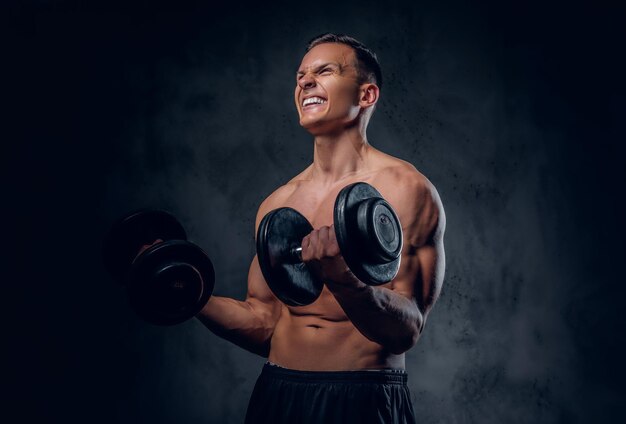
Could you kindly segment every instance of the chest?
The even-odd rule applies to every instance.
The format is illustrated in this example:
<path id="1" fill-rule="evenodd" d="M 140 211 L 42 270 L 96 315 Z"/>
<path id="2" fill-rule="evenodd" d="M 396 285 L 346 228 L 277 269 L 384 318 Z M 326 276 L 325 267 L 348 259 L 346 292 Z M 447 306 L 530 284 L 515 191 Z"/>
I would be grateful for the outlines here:
<path id="1" fill-rule="evenodd" d="M 372 184 L 372 177 L 359 177 L 361 178 L 348 179 L 336 184 L 329 186 L 323 186 L 310 183 L 303 183 L 287 200 L 284 206 L 290 207 L 295 209 L 306 217 L 315 229 L 325 226 L 332 226 L 333 220 L 335 201 L 340 191 L 346 186 L 355 182 L 367 182 Z"/>

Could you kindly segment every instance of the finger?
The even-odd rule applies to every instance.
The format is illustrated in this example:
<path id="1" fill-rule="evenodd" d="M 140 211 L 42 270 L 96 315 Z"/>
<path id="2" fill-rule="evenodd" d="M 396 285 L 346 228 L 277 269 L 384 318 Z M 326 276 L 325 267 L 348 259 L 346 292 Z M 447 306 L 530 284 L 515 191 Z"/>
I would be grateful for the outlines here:
<path id="1" fill-rule="evenodd" d="M 314 230 L 309 234 L 310 238 L 309 239 L 310 243 L 309 247 L 311 256 L 313 257 L 317 257 L 319 246 L 319 234 L 318 230 Z"/>
<path id="2" fill-rule="evenodd" d="M 331 225 L 329 228 L 329 240 L 332 242 L 336 242 L 336 235 L 334 227 L 334 225 Z"/>
<path id="3" fill-rule="evenodd" d="M 321 256 L 327 256 L 328 245 L 329 241 L 329 228 L 326 226 L 324 226 L 318 229 L 319 235 L 320 250 L 319 252 Z"/>
<path id="4" fill-rule="evenodd" d="M 338 242 L 336 238 L 336 234 L 334 229 L 334 225 L 331 225 L 329 229 L 329 241 L 330 253 L 334 256 L 340 254 L 340 250 L 338 244 Z"/>
<path id="5" fill-rule="evenodd" d="M 318 229 L 320 240 L 326 241 L 328 239 L 329 227 L 325 226 L 322 227 Z"/>
<path id="6" fill-rule="evenodd" d="M 301 258 L 302 256 L 303 261 L 308 259 L 310 254 L 310 234 L 309 234 L 302 239 L 301 246 L 302 251 L 301 252 Z"/>
<path id="7" fill-rule="evenodd" d="M 137 256 L 143 253 L 143 252 L 151 247 L 156 244 L 163 242 L 163 240 L 159 238 L 158 238 L 151 243 L 147 244 L 143 244 L 139 250 Z"/>

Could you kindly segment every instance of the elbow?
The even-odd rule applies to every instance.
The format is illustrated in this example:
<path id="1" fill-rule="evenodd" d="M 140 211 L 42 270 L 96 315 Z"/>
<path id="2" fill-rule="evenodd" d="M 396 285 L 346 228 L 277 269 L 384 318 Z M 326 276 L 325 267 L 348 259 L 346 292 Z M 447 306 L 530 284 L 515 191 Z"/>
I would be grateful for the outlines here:
<path id="1" fill-rule="evenodd" d="M 418 319 L 412 320 L 411 324 L 402 335 L 398 337 L 390 344 L 389 349 L 390 352 L 397 355 L 402 354 L 406 352 L 415 346 L 424 328 L 425 320 L 423 315 L 419 313 Z"/>
<path id="2" fill-rule="evenodd" d="M 421 333 L 421 332 L 417 325 L 400 338 L 399 336 L 389 347 L 389 350 L 392 354 L 399 355 L 404 353 L 411 349 L 417 342 Z"/>

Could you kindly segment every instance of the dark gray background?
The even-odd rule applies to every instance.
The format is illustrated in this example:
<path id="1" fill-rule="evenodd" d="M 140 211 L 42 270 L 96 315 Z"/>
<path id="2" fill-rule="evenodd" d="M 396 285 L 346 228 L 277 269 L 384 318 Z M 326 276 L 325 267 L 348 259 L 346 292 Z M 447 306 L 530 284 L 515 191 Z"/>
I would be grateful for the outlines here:
<path id="1" fill-rule="evenodd" d="M 617 422 L 624 419 L 623 267 L 624 237 L 624 10 L 576 3 L 393 2 L 318 2 L 254 5 L 233 2 L 220 6 L 179 5 L 108 2 L 100 8 L 71 1 L 42 1 L 8 6 L 3 14 L 4 98 L 10 100 L 2 147 L 6 247 L 3 256 L 10 309 L 5 332 L 9 393 L 3 414 L 52 422 L 240 423 L 263 360 L 215 337 L 196 320 L 171 328 L 154 327 L 139 320 L 128 307 L 124 291 L 104 273 L 99 245 L 109 225 L 123 213 L 141 207 L 161 207 L 178 214 L 193 240 L 211 255 L 218 274 L 216 294 L 244 299 L 248 263 L 254 254 L 253 227 L 256 209 L 263 198 L 306 166 L 312 159 L 311 137 L 299 128 L 292 98 L 295 72 L 308 39 L 327 30 L 351 34 L 378 52 L 385 79 L 381 102 L 370 126 L 369 139 L 374 146 L 412 163 L 436 185 L 447 212 L 447 268 L 443 291 L 418 344 L 406 355 L 415 407 L 421 423 L 554 423 Z"/>

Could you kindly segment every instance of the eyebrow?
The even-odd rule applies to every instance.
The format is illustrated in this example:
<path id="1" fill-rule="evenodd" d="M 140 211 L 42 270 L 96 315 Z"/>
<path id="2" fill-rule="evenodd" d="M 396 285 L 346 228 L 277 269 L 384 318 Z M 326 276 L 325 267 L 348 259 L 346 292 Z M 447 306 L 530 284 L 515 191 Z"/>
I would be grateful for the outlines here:
<path id="1" fill-rule="evenodd" d="M 341 64 L 334 62 L 329 62 L 318 65 L 314 69 L 314 71 L 318 72 L 321 68 L 322 69 L 327 66 L 332 65 L 336 66 L 340 71 L 343 69 L 341 65 Z M 305 72 L 301 70 L 297 70 L 296 75 L 299 76 L 304 75 Z"/>

